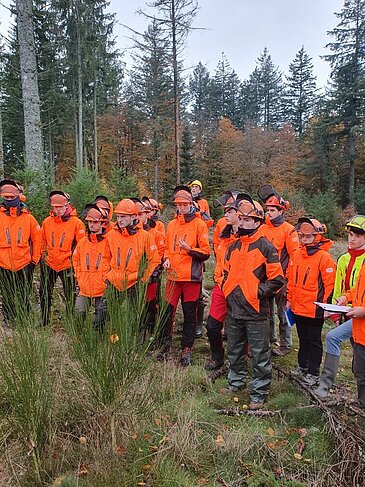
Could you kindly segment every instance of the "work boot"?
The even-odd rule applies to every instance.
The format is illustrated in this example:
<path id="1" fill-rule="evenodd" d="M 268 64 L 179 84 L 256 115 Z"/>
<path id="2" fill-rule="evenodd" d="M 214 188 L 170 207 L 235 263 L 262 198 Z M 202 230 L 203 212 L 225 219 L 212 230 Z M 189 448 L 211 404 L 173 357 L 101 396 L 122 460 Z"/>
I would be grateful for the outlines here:
<path id="1" fill-rule="evenodd" d="M 192 349 L 189 347 L 184 347 L 181 354 L 180 361 L 180 365 L 185 367 L 186 366 L 190 365 L 192 358 Z"/>
<path id="2" fill-rule="evenodd" d="M 204 310 L 206 305 L 204 295 L 201 294 L 198 301 L 197 314 L 197 323 L 196 327 L 195 338 L 201 338 L 203 334 L 203 328 Z"/>
<path id="3" fill-rule="evenodd" d="M 308 372 L 308 369 L 305 369 L 299 366 L 297 368 L 293 369 L 290 371 L 290 375 L 299 380 L 303 380 L 306 376 Z"/>
<path id="4" fill-rule="evenodd" d="M 280 357 L 282 357 L 290 353 L 291 349 L 290 347 L 280 346 L 280 347 L 272 349 L 272 355 Z"/>
<path id="5" fill-rule="evenodd" d="M 212 371 L 220 368 L 224 365 L 224 361 L 222 360 L 220 361 L 213 358 L 210 358 L 205 365 L 205 370 Z"/>
<path id="6" fill-rule="evenodd" d="M 319 376 L 313 375 L 308 373 L 303 379 L 302 382 L 303 384 L 308 386 L 311 387 L 317 386 L 319 383 Z"/>
<path id="7" fill-rule="evenodd" d="M 333 386 L 337 373 L 339 365 L 339 361 L 340 357 L 327 353 L 326 354 L 325 359 L 318 387 L 313 392 L 319 397 L 323 399 L 329 396 L 330 390 Z"/>

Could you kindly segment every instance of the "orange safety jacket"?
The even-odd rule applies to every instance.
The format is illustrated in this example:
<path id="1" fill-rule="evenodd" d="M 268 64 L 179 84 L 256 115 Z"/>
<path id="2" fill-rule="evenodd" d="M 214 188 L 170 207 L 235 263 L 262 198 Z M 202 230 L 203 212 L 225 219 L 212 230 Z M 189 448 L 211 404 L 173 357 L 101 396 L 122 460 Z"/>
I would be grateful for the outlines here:
<path id="1" fill-rule="evenodd" d="M 294 253 L 293 260 L 290 261 L 287 274 L 288 279 L 287 294 L 287 298 L 294 313 L 304 317 L 323 319 L 323 309 L 315 305 L 313 301 L 322 302 L 327 302 L 333 290 L 334 286 L 336 270 L 336 263 L 328 251 L 333 244 L 333 242 L 322 237 L 317 245 L 307 246 L 302 246 Z"/>
<path id="2" fill-rule="evenodd" d="M 77 216 L 76 210 L 70 206 L 71 210 L 61 217 L 56 217 L 52 210 L 49 216 L 43 221 L 42 228 L 42 250 L 47 265 L 57 272 L 71 268 L 71 256 L 77 244 L 85 235 L 85 225 Z"/>
<path id="3" fill-rule="evenodd" d="M 110 268 L 109 262 L 106 258 L 106 243 L 105 234 L 88 234 L 79 241 L 72 256 L 72 261 L 75 275 L 79 288 L 81 296 L 91 297 L 102 297 L 106 289 L 105 277 Z"/>
<path id="4" fill-rule="evenodd" d="M 170 260 L 171 265 L 168 271 L 168 279 L 175 281 L 201 282 L 203 277 L 203 262 L 209 258 L 210 254 L 208 231 L 206 224 L 194 213 L 190 213 L 186 215 L 177 214 L 173 220 L 168 223 L 166 234 L 166 244 L 165 257 Z M 192 249 L 188 252 L 181 248 L 179 244 L 180 239 L 184 240 Z"/>
<path id="5" fill-rule="evenodd" d="M 157 250 L 158 253 L 161 261 L 162 261 L 165 251 L 166 246 L 165 239 L 165 235 L 160 232 L 157 228 L 157 225 L 153 227 L 147 224 L 143 228 L 151 235 L 155 242 Z"/>
<path id="6" fill-rule="evenodd" d="M 41 239 L 41 232 L 40 227 L 37 221 L 26 208 L 11 208 L 7 211 L 5 207 L 1 206 L 0 209 L 0 267 L 13 271 L 17 271 L 23 268 L 32 262 L 36 264 L 40 261 Z"/>
<path id="7" fill-rule="evenodd" d="M 142 228 L 134 227 L 129 227 L 121 229 L 115 224 L 115 228 L 108 232 L 105 238 L 107 243 L 106 250 L 106 258 L 110 263 L 110 269 L 106 276 L 107 280 L 117 289 L 121 291 L 125 290 L 136 284 L 139 279 L 146 283 L 161 262 L 154 239 L 151 235 Z M 143 258 L 146 259 L 144 268 Z"/>
<path id="8" fill-rule="evenodd" d="M 232 225 L 227 225 L 222 229 L 219 240 L 219 243 L 216 247 L 216 263 L 214 271 L 214 282 L 219 285 L 221 284 L 223 279 L 224 273 L 223 274 L 224 268 L 224 262 L 225 256 L 229 247 L 233 242 L 237 240 L 238 237 L 234 234 L 232 230 Z"/>
<path id="9" fill-rule="evenodd" d="M 354 287 L 344 294 L 350 303 L 351 301 L 353 307 L 361 307 L 365 308 L 365 263 L 361 269 L 356 283 Z M 361 318 L 352 318 L 353 326 L 352 324 L 353 334 L 353 338 L 355 342 L 365 346 L 365 317 Z"/>
<path id="10" fill-rule="evenodd" d="M 165 227 L 162 221 L 160 220 L 154 220 L 156 224 L 156 230 L 163 234 L 164 237 L 166 233 Z"/>
<path id="11" fill-rule="evenodd" d="M 211 218 L 209 205 L 206 199 L 202 198 L 199 196 L 195 198 L 194 199 L 194 200 L 197 204 L 199 208 L 198 215 L 196 216 L 200 216 L 203 221 L 205 222 L 208 227 L 209 228 L 213 226 L 215 221 Z"/>
<path id="12" fill-rule="evenodd" d="M 214 254 L 218 253 L 217 252 L 217 248 L 220 243 L 220 236 L 223 230 L 226 226 L 227 225 L 227 221 L 225 217 L 221 217 L 217 222 L 213 232 L 212 242 L 213 246 Z"/>
<path id="13" fill-rule="evenodd" d="M 237 238 L 229 247 L 224 262 L 224 275 L 221 287 L 227 301 L 227 311 L 234 319 L 245 319 L 251 321 L 261 321 L 268 318 L 270 311 L 269 298 L 273 297 L 284 284 L 284 277 L 277 250 L 266 238 L 261 235 L 259 229 L 254 234 Z"/>
<path id="14" fill-rule="evenodd" d="M 290 260 L 293 256 L 295 251 L 297 251 L 299 247 L 299 240 L 298 235 L 293 226 L 285 221 L 276 226 L 272 222 L 269 218 L 266 218 L 265 225 L 261 225 L 261 234 L 267 238 L 275 246 L 278 251 L 281 264 L 285 275 Z"/>

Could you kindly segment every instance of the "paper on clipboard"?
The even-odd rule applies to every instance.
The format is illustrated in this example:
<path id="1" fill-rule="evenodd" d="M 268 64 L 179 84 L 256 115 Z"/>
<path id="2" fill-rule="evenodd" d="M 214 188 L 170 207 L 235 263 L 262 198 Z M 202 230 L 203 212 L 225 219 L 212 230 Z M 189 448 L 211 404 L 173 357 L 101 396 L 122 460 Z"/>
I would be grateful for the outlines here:
<path id="1" fill-rule="evenodd" d="M 343 306 L 335 305 L 327 303 L 314 302 L 314 304 L 315 304 L 323 309 L 328 312 L 333 313 L 343 313 L 345 314 L 351 310 L 351 307 L 347 306 Z"/>

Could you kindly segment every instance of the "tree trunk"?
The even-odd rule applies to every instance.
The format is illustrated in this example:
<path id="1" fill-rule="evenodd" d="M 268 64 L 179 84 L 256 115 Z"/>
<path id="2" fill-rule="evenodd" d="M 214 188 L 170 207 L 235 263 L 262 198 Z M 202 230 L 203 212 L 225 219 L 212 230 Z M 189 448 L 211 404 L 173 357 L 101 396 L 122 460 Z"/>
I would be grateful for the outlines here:
<path id="1" fill-rule="evenodd" d="M 173 85 L 174 107 L 174 126 L 175 152 L 176 174 L 176 183 L 180 184 L 181 171 L 180 166 L 180 132 L 179 95 L 179 88 L 178 83 L 179 79 L 178 74 L 177 46 L 177 28 L 176 21 L 175 0 L 172 0 L 171 5 L 171 20 L 172 42 L 172 52 L 173 74 Z"/>
<path id="2" fill-rule="evenodd" d="M 348 148 L 349 170 L 349 179 L 348 196 L 349 204 L 353 204 L 354 200 L 355 184 L 355 170 L 356 148 L 356 143 L 354 135 L 349 135 L 348 144 Z"/>
<path id="3" fill-rule="evenodd" d="M 78 114 L 77 123 L 78 121 L 77 130 L 77 135 L 78 139 L 77 144 L 77 157 L 76 164 L 78 168 L 82 168 L 84 166 L 83 139 L 83 91 L 82 62 L 81 45 L 80 24 L 81 20 L 80 18 L 79 5 L 78 0 L 75 2 L 76 8 L 76 13 L 77 19 L 76 26 L 77 46 L 76 44 L 77 54 L 77 100 Z"/>
<path id="4" fill-rule="evenodd" d="M 97 112 L 97 82 L 96 75 L 95 73 L 94 83 L 93 104 L 93 112 L 94 140 L 94 170 L 96 174 L 97 174 L 99 170 L 98 165 L 98 143 Z"/>
<path id="5" fill-rule="evenodd" d="M 3 141 L 3 131 L 2 118 L 1 109 L 0 111 L 0 179 L 4 179 L 4 160 Z"/>
<path id="6" fill-rule="evenodd" d="M 25 150 L 25 162 L 31 167 L 35 169 L 41 169 L 43 166 L 43 146 L 41 122 L 40 111 L 40 102 L 38 86 L 38 79 L 36 53 L 33 24 L 32 0 L 16 0 L 17 22 L 21 73 L 22 93 L 22 97 L 24 116 Z"/>

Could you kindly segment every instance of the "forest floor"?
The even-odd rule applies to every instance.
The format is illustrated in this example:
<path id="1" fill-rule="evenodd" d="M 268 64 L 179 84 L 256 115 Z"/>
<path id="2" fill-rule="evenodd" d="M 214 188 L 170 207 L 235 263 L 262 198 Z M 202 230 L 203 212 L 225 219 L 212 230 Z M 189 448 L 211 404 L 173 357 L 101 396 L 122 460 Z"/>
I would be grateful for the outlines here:
<path id="1" fill-rule="evenodd" d="M 51 423 L 38 466 L 38 475 L 32 457 L 36 445 L 27 445 L 16 423 L 9 422 L 9 413 L 12 407 L 5 392 L 0 395 L 0 487 L 48 485 L 56 487 L 193 487 L 206 486 L 213 487 L 348 486 L 364 486 L 364 459 L 352 443 L 357 434 L 360 451 L 365 434 L 365 419 L 350 406 L 355 404 L 356 386 L 351 369 L 352 349 L 350 343 L 344 343 L 337 383 L 327 410 L 285 373 L 296 366 L 297 338 L 293 329 L 293 350 L 288 356 L 272 360 L 279 367 L 274 369 L 270 395 L 264 411 L 253 415 L 246 409 L 249 402 L 247 390 L 231 395 L 223 395 L 220 391 L 226 384 L 225 371 L 213 378 L 203 367 L 209 356 L 209 345 L 205 335 L 195 342 L 192 365 L 182 369 L 178 364 L 179 335 L 175 334 L 174 353 L 170 361 L 160 363 L 149 357 L 144 358 L 143 373 L 126 388 L 121 390 L 113 407 L 96 405 L 88 392 L 88 385 L 69 349 L 69 338 L 58 318 L 61 301 L 57 297 L 51 339 L 51 368 L 54 390 Z M 344 424 L 352 424 L 346 446 L 338 441 L 347 434 Z M 336 257 L 344 247 L 340 245 L 333 251 Z M 323 332 L 323 338 L 331 324 L 326 323 Z M 207 270 L 207 283 L 212 270 L 210 265 Z M 7 331 L 2 340 L 11 340 Z M 182 317 L 178 313 L 176 327 Z"/>

